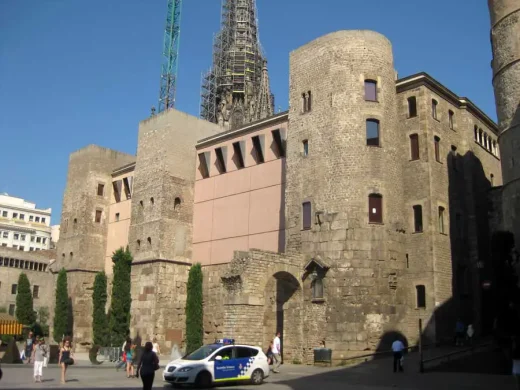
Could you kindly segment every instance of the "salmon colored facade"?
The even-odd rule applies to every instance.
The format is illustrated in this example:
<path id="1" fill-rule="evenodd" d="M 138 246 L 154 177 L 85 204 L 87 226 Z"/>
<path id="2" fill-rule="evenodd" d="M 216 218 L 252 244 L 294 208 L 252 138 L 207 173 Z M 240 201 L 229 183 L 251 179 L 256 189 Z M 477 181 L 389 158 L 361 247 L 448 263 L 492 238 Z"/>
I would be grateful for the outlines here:
<path id="1" fill-rule="evenodd" d="M 112 254 L 121 247 L 125 248 L 128 244 L 129 231 L 131 219 L 131 204 L 132 188 L 135 163 L 127 165 L 113 172 L 112 177 L 110 201 L 108 220 L 108 227 L 105 266 L 105 272 L 110 276 L 113 272 Z"/>
<path id="2" fill-rule="evenodd" d="M 193 262 L 199 262 L 203 265 L 227 263 L 232 260 L 234 251 L 253 249 L 260 249 L 278 252 L 283 252 L 285 247 L 285 217 L 284 213 L 285 185 L 285 140 L 288 124 L 287 114 L 281 114 L 267 120 L 263 120 L 235 131 L 231 131 L 200 141 L 197 146 L 198 153 L 194 199 L 193 236 L 192 248 L 193 252 Z"/>

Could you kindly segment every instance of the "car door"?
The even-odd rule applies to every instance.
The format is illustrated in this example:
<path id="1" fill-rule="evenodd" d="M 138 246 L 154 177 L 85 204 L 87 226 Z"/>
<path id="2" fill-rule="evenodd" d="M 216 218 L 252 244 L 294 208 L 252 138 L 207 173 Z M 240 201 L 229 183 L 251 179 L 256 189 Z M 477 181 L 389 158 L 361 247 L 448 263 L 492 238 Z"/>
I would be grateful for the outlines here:
<path id="1" fill-rule="evenodd" d="M 230 346 L 221 349 L 215 353 L 211 360 L 214 366 L 213 369 L 213 374 L 215 382 L 221 382 L 225 381 L 232 380 L 237 377 L 238 366 L 235 361 L 234 356 L 234 347 Z"/>
<path id="2" fill-rule="evenodd" d="M 247 380 L 251 378 L 252 371 L 254 370 L 254 363 L 255 357 L 258 353 L 258 350 L 256 349 L 243 346 L 238 346 L 240 347 L 235 347 L 235 363 L 238 367 L 238 380 Z"/>

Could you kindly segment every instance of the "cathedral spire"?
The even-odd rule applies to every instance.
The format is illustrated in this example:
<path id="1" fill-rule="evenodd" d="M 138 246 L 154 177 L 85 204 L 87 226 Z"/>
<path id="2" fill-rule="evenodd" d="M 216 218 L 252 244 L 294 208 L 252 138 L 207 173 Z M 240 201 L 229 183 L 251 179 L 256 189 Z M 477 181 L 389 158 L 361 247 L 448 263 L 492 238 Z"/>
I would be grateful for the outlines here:
<path id="1" fill-rule="evenodd" d="M 203 77 L 201 99 L 201 111 L 200 116 L 204 119 L 218 124 L 227 129 L 237 128 L 244 124 L 273 115 L 273 100 L 270 90 L 266 61 L 262 52 L 258 34 L 258 28 L 256 0 L 224 0 L 222 8 L 222 24 L 220 32 L 215 36 L 213 52 L 213 64 L 210 70 Z"/>

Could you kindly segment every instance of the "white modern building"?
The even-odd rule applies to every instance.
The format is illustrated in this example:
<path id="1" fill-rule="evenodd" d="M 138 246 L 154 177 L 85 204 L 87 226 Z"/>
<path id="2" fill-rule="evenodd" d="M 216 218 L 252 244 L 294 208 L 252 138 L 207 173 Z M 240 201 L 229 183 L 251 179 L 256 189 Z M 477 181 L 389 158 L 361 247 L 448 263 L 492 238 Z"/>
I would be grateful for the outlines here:
<path id="1" fill-rule="evenodd" d="M 51 209 L 37 209 L 35 203 L 29 202 L 23 199 L 4 193 L 0 195 L 0 246 L 25 251 L 36 251 L 49 249 L 51 244 Z"/>

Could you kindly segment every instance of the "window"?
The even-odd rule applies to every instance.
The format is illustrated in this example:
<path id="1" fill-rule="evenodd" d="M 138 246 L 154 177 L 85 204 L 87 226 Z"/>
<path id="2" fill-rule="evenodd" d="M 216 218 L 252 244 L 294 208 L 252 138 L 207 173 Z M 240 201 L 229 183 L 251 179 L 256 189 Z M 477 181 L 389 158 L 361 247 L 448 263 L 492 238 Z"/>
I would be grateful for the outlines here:
<path id="1" fill-rule="evenodd" d="M 102 214 L 102 210 L 96 210 L 95 215 L 95 221 L 96 223 L 100 223 L 101 221 Z"/>
<path id="2" fill-rule="evenodd" d="M 104 196 L 104 184 L 100 183 L 98 183 L 97 190 L 97 195 L 100 196 Z"/>
<path id="3" fill-rule="evenodd" d="M 133 176 L 130 176 L 123 178 L 123 184 L 125 195 L 127 200 L 130 199 L 131 199 L 132 191 L 133 180 Z"/>
<path id="4" fill-rule="evenodd" d="M 369 223 L 382 223 L 383 221 L 382 208 L 382 195 L 378 194 L 370 194 L 369 197 Z"/>
<path id="5" fill-rule="evenodd" d="M 422 232 L 423 230 L 423 225 L 422 206 L 420 205 L 415 205 L 414 207 L 413 205 L 414 219 L 414 232 Z"/>
<path id="6" fill-rule="evenodd" d="M 203 152 L 205 153 L 200 153 L 198 154 L 199 160 L 199 170 L 203 178 L 208 178 L 209 176 L 209 168 L 210 156 L 210 152 Z"/>
<path id="7" fill-rule="evenodd" d="M 323 279 L 319 277 L 317 277 L 312 283 L 312 298 L 315 299 L 323 299 L 324 297 Z"/>
<path id="8" fill-rule="evenodd" d="M 116 203 L 120 202 L 121 200 L 122 184 L 122 180 L 117 180 L 112 183 L 113 187 L 113 189 L 114 199 Z"/>
<path id="9" fill-rule="evenodd" d="M 302 228 L 305 230 L 311 229 L 312 223 L 312 214 L 311 216 L 312 210 L 311 203 L 309 202 L 305 202 L 303 203 L 302 204 Z"/>
<path id="10" fill-rule="evenodd" d="M 31 242 L 35 242 L 35 237 L 33 236 L 31 236 L 30 239 Z"/>
<path id="11" fill-rule="evenodd" d="M 258 351 L 256 349 L 244 347 L 236 347 L 236 358 L 249 358 L 257 355 L 258 353 Z"/>
<path id="12" fill-rule="evenodd" d="M 11 293 L 13 295 L 17 294 L 17 284 L 12 284 Z"/>
<path id="13" fill-rule="evenodd" d="M 425 287 L 424 285 L 416 285 L 416 298 L 417 304 L 416 302 L 417 308 L 426 308 L 426 304 Z"/>
<path id="14" fill-rule="evenodd" d="M 305 113 L 310 111 L 312 107 L 312 98 L 311 91 L 306 92 L 308 93 L 302 93 L 302 112 Z"/>
<path id="15" fill-rule="evenodd" d="M 454 112 L 450 110 L 449 109 L 448 115 L 449 113 L 449 125 L 450 129 L 454 130 Z"/>
<path id="16" fill-rule="evenodd" d="M 19 234 L 18 233 L 14 233 L 13 237 L 15 241 L 16 240 L 19 240 Z"/>
<path id="17" fill-rule="evenodd" d="M 411 160 L 419 160 L 420 156 L 419 143 L 419 138 L 418 134 L 411 134 L 410 137 L 411 156 Z"/>
<path id="18" fill-rule="evenodd" d="M 115 221 L 118 222 L 120 218 L 120 213 L 115 213 Z"/>
<path id="19" fill-rule="evenodd" d="M 34 285 L 33 288 L 33 298 L 39 298 L 39 287 L 38 285 Z"/>
<path id="20" fill-rule="evenodd" d="M 150 200 L 150 202 L 153 206 L 154 202 L 154 197 L 151 197 Z"/>
<path id="21" fill-rule="evenodd" d="M 2 217 L 3 217 L 7 218 L 8 216 L 8 212 L 7 211 L 3 211 L 2 213 Z"/>
<path id="22" fill-rule="evenodd" d="M 243 155 L 244 155 L 243 151 L 245 150 L 245 143 L 240 141 L 233 143 L 234 157 L 233 159 L 237 168 L 237 169 L 241 169 L 245 167 Z"/>
<path id="23" fill-rule="evenodd" d="M 180 207 L 181 203 L 181 199 L 178 197 L 177 196 L 174 200 L 174 210 L 178 210 Z"/>
<path id="24" fill-rule="evenodd" d="M 35 221 L 36 223 L 40 223 L 40 217 L 36 216 L 38 217 L 35 217 Z"/>
<path id="25" fill-rule="evenodd" d="M 483 133 L 482 129 L 479 129 L 479 132 L 478 143 L 481 144 L 483 143 Z"/>
<path id="26" fill-rule="evenodd" d="M 474 129 L 474 139 L 477 143 L 478 141 L 478 128 L 475 124 Z"/>
<path id="27" fill-rule="evenodd" d="M 9 315 L 14 316 L 15 314 L 15 306 L 14 304 L 10 304 L 9 307 Z"/>
<path id="28" fill-rule="evenodd" d="M 311 91 L 308 91 L 307 96 L 307 112 L 310 112 L 312 108 L 312 98 Z"/>
<path id="29" fill-rule="evenodd" d="M 276 146 L 275 151 L 277 158 L 285 157 L 285 143 L 282 137 L 282 134 L 280 129 L 276 129 L 271 131 L 273 138 L 273 140 Z"/>
<path id="30" fill-rule="evenodd" d="M 303 150 L 302 152 L 304 157 L 307 157 L 309 153 L 309 149 L 308 140 L 303 140 L 302 143 Z"/>
<path id="31" fill-rule="evenodd" d="M 366 130 L 367 146 L 378 146 L 380 145 L 379 136 L 379 121 L 375 119 L 367 119 L 366 122 Z"/>
<path id="32" fill-rule="evenodd" d="M 496 156 L 498 156 L 498 152 L 497 145 L 496 141 L 493 141 L 493 154 Z"/>
<path id="33" fill-rule="evenodd" d="M 12 248 L 17 250 L 18 249 L 18 245 L 13 245 Z"/>
<path id="34" fill-rule="evenodd" d="M 18 217 L 18 213 L 13 213 L 13 219 L 17 219 Z"/>
<path id="35" fill-rule="evenodd" d="M 365 80 L 365 100 L 368 101 L 377 101 L 377 81 L 373 80 Z"/>
<path id="36" fill-rule="evenodd" d="M 24 220 L 25 219 L 25 215 L 24 214 L 20 214 L 19 217 L 20 220 Z"/>
<path id="37" fill-rule="evenodd" d="M 149 245 L 153 244 L 152 243 L 151 237 L 148 237 L 147 240 Z"/>
<path id="38" fill-rule="evenodd" d="M 29 250 L 30 251 L 34 251 L 34 247 L 30 247 Z"/>
<path id="39" fill-rule="evenodd" d="M 227 153 L 227 148 L 223 147 L 215 148 L 215 152 L 217 160 L 216 163 L 219 173 L 226 173 L 227 169 L 226 165 Z"/>
<path id="40" fill-rule="evenodd" d="M 437 162 L 441 162 L 440 159 L 440 138 L 436 136 L 434 138 L 434 148 L 435 158 Z"/>
<path id="41" fill-rule="evenodd" d="M 30 215 L 29 218 L 29 222 L 33 222 L 34 220 L 34 216 Z"/>
<path id="42" fill-rule="evenodd" d="M 415 117 L 417 116 L 417 112 L 416 97 L 414 96 L 412 96 L 407 99 L 408 105 L 408 117 L 411 118 Z"/>
<path id="43" fill-rule="evenodd" d="M 139 240 L 136 241 L 137 245 L 138 250 L 139 249 L 141 245 L 141 241 Z"/>
<path id="44" fill-rule="evenodd" d="M 41 223 L 46 223 L 46 218 L 44 217 L 41 218 Z"/>
<path id="45" fill-rule="evenodd" d="M 490 185 L 493 186 L 494 186 L 494 175 L 492 174 L 490 174 Z"/>
<path id="46" fill-rule="evenodd" d="M 47 238 L 43 237 L 42 239 L 42 243 L 45 244 L 46 244 Z"/>
<path id="47" fill-rule="evenodd" d="M 437 108 L 438 102 L 434 99 L 432 99 L 432 116 L 434 119 L 438 119 L 437 116 Z"/>
<path id="48" fill-rule="evenodd" d="M 439 226 L 439 232 L 443 234 L 445 233 L 444 218 L 445 209 L 443 207 L 439 206 L 438 210 Z"/>
<path id="49" fill-rule="evenodd" d="M 8 238 L 9 234 L 8 232 L 4 231 L 2 234 L 3 238 Z"/>
<path id="50" fill-rule="evenodd" d="M 233 359 L 233 347 L 227 347 L 229 348 L 224 348 L 219 351 L 215 356 L 215 357 L 218 356 L 222 357 L 222 360 L 228 360 Z"/>
<path id="51" fill-rule="evenodd" d="M 26 235 L 25 234 L 21 234 L 20 236 L 20 240 L 25 241 L 26 239 Z"/>
<path id="52" fill-rule="evenodd" d="M 24 251 L 24 246 L 19 246 L 19 250 Z"/>
<path id="53" fill-rule="evenodd" d="M 254 155 L 255 161 L 256 159 L 257 164 L 262 163 L 264 163 L 264 137 L 263 135 L 261 136 L 253 136 L 252 138 Z"/>
<path id="54" fill-rule="evenodd" d="M 41 237 L 37 237 L 36 239 L 36 243 L 41 243 Z"/>
<path id="55" fill-rule="evenodd" d="M 2 243 L 2 245 L 1 243 L 2 247 L 7 247 L 7 243 Z"/>

